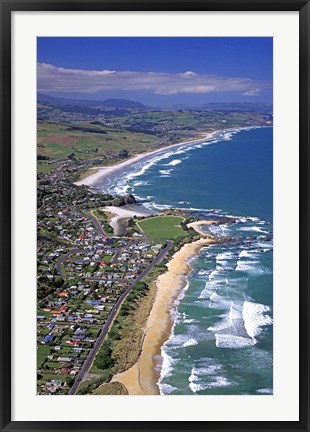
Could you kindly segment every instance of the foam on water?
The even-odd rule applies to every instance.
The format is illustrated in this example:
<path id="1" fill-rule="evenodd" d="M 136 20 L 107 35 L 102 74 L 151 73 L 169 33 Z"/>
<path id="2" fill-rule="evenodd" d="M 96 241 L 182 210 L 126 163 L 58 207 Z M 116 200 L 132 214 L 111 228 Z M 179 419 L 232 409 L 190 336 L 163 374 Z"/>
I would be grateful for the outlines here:
<path id="1" fill-rule="evenodd" d="M 226 309 L 231 310 L 232 300 L 219 295 L 215 292 L 214 291 L 210 297 L 210 301 L 209 306 L 211 308 L 222 309 Z"/>
<path id="2" fill-rule="evenodd" d="M 248 217 L 249 220 L 253 222 L 258 222 L 261 220 L 257 217 Z"/>
<path id="3" fill-rule="evenodd" d="M 243 305 L 243 310 L 242 314 L 244 322 L 244 326 L 249 336 L 254 339 L 258 335 L 262 332 L 262 327 L 273 324 L 272 318 L 266 313 L 270 312 L 270 307 L 261 304 L 245 301 Z"/>
<path id="4" fill-rule="evenodd" d="M 173 307 L 172 311 L 177 309 L 176 308 L 182 299 L 184 298 L 185 294 L 189 287 L 189 282 L 187 277 L 186 279 L 186 283 L 184 287 L 183 288 L 175 301 L 174 300 Z"/>
<path id="5" fill-rule="evenodd" d="M 167 395 L 173 393 L 177 388 L 165 383 L 160 383 L 159 385 L 160 395 Z"/>
<path id="6" fill-rule="evenodd" d="M 247 222 L 247 218 L 245 217 L 239 217 L 238 220 L 239 222 L 243 222 L 243 223 Z"/>
<path id="7" fill-rule="evenodd" d="M 260 388 L 262 389 L 257 389 L 256 392 L 260 394 L 273 394 L 273 389 L 269 388 Z"/>
<path id="8" fill-rule="evenodd" d="M 189 339 L 187 335 L 175 335 L 174 330 L 179 317 L 181 316 L 177 309 L 177 306 L 182 298 L 184 297 L 185 293 L 189 286 L 188 280 L 186 280 L 186 284 L 182 291 L 174 302 L 173 306 L 170 311 L 170 314 L 173 321 L 171 332 L 169 339 L 165 342 L 161 348 L 161 355 L 163 359 L 162 367 L 159 380 L 157 384 L 160 385 L 163 379 L 167 377 L 172 373 L 173 369 L 173 364 L 177 361 L 168 355 L 166 347 L 170 345 L 168 344 L 172 344 L 176 346 L 183 346 Z"/>
<path id="9" fill-rule="evenodd" d="M 181 314 L 179 314 L 179 318 L 178 322 L 184 323 L 185 324 L 189 324 L 198 322 L 198 321 L 192 318 L 188 318 L 188 315 L 184 312 Z"/>
<path id="10" fill-rule="evenodd" d="M 237 229 L 240 231 L 252 231 L 266 234 L 270 234 L 270 232 L 268 231 L 262 230 L 260 227 L 254 226 L 250 227 L 241 227 Z"/>
<path id="11" fill-rule="evenodd" d="M 209 281 L 212 281 L 214 279 L 220 274 L 219 270 L 213 270 L 209 275 Z"/>
<path id="12" fill-rule="evenodd" d="M 273 249 L 273 245 L 271 241 L 269 242 L 257 242 L 255 243 L 255 247 L 258 247 L 264 249 L 269 249 L 269 250 Z"/>
<path id="13" fill-rule="evenodd" d="M 255 339 L 247 338 L 230 334 L 217 334 L 215 335 L 216 341 L 216 346 L 219 348 L 228 348 L 233 349 L 249 347 L 254 345 L 258 342 Z"/>
<path id="14" fill-rule="evenodd" d="M 198 321 L 194 319 L 184 319 L 183 322 L 184 323 L 186 324 L 197 323 Z"/>
<path id="15" fill-rule="evenodd" d="M 185 347 L 197 345 L 199 343 L 194 339 L 192 338 L 190 339 L 185 342 L 184 342 L 183 346 Z"/>
<path id="16" fill-rule="evenodd" d="M 150 209 L 163 210 L 171 208 L 171 205 L 163 204 L 159 204 L 153 203 L 149 205 L 149 207 L 147 202 L 146 204 L 144 204 L 147 208 L 148 205 L 149 208 Z"/>
<path id="17" fill-rule="evenodd" d="M 176 160 L 173 160 L 166 165 L 172 166 L 175 166 L 183 162 L 181 161 L 183 160 L 178 159 L 174 159 Z"/>
<path id="18" fill-rule="evenodd" d="M 171 314 L 173 326 L 169 340 L 163 345 L 161 352 L 163 363 L 158 383 L 161 394 L 169 394 L 187 389 L 187 394 L 203 392 L 220 394 L 213 389 L 235 385 L 234 372 L 247 372 L 264 371 L 271 366 L 255 358 L 257 352 L 268 346 L 270 333 L 266 327 L 272 323 L 270 308 L 253 300 L 260 300 L 260 293 L 254 289 L 262 287 L 263 296 L 265 296 L 264 284 L 269 278 L 257 276 L 270 274 L 270 254 L 263 253 L 272 249 L 272 242 L 264 242 L 270 234 L 268 222 L 253 216 L 236 216 L 220 209 L 198 208 L 207 206 L 207 195 L 205 202 L 192 200 L 190 204 L 186 195 L 174 196 L 171 201 L 166 201 L 164 192 L 156 203 L 144 203 L 146 208 L 162 210 L 180 205 L 180 209 L 187 210 L 190 216 L 201 219 L 233 218 L 233 224 L 212 225 L 204 228 L 215 235 L 231 237 L 232 241 L 226 244 L 216 244 L 203 249 L 190 276 L 190 290 L 186 294 L 189 284 L 181 292 L 173 307 Z M 151 171 L 162 176 L 178 175 L 182 170 L 173 167 L 182 163 L 186 153 L 206 143 L 190 144 L 191 150 L 184 145 L 154 162 L 159 165 Z M 272 385 L 268 380 L 259 381 L 258 376 L 256 388 L 240 388 L 239 394 L 253 393 L 261 394 Z M 227 131 L 206 145 L 213 144 L 219 141 L 231 139 L 232 135 Z M 126 177 L 125 181 L 138 189 L 139 185 L 135 176 L 131 179 Z M 207 353 L 212 359 L 208 362 L 197 363 L 197 357 L 203 357 Z M 223 368 L 215 363 L 217 358 L 223 364 Z M 149 181 L 154 185 L 154 178 L 148 175 Z M 162 180 L 162 186 L 166 182 L 170 184 L 168 180 Z M 156 195 L 151 188 L 148 193 Z M 185 385 L 188 378 L 189 388 Z M 244 214 L 252 214 L 250 210 Z M 124 188 L 124 182 L 119 188 Z"/>
<path id="19" fill-rule="evenodd" d="M 191 373 L 188 379 L 189 383 L 189 387 L 193 393 L 196 393 L 203 390 L 215 388 L 231 386 L 233 383 L 224 376 L 218 374 L 221 369 L 221 365 L 211 365 L 206 367 L 198 367 L 194 366 L 191 371 Z"/>
<path id="20" fill-rule="evenodd" d="M 198 276 L 204 276 L 209 274 L 209 271 L 207 270 L 199 270 L 197 273 Z"/>
<path id="21" fill-rule="evenodd" d="M 166 176 L 166 177 L 170 176 L 170 175 L 172 171 L 171 169 L 169 170 L 159 170 L 159 172 L 161 175 L 161 177 Z"/>
<path id="22" fill-rule="evenodd" d="M 163 359 L 161 372 L 161 376 L 158 382 L 159 384 L 161 381 L 161 377 L 169 377 L 173 371 L 173 366 L 176 362 L 177 361 L 167 354 L 167 353 L 163 348 L 161 351 L 161 355 Z"/>
<path id="23" fill-rule="evenodd" d="M 258 250 L 242 250 L 239 255 L 240 258 L 257 258 L 260 251 Z"/>
<path id="24" fill-rule="evenodd" d="M 225 251 L 225 252 L 218 253 L 216 256 L 216 261 L 220 261 L 234 258 L 234 254 L 233 253 L 229 251 Z"/>
<path id="25" fill-rule="evenodd" d="M 206 138 L 205 140 L 189 141 L 188 143 L 184 143 L 174 147 L 169 147 L 156 154 L 149 157 L 132 165 L 128 169 L 123 171 L 121 179 L 113 176 L 113 179 L 108 186 L 101 185 L 102 191 L 120 195 L 128 193 L 129 183 L 137 177 L 141 176 L 147 172 L 151 168 L 162 161 L 178 155 L 185 155 L 178 159 L 174 159 L 165 165 L 175 166 L 179 164 L 184 160 L 188 158 L 186 154 L 196 149 L 215 144 L 219 142 L 231 140 L 234 135 L 241 131 L 248 131 L 259 127 L 250 127 L 248 128 L 237 128 L 233 130 L 221 132 L 210 138 Z M 163 174 L 159 177 L 167 177 L 171 174 Z M 192 210 L 200 210 L 204 211 L 209 209 L 198 209 L 192 208 Z M 259 221 L 259 218 L 252 218 L 253 221 Z"/>
<path id="26" fill-rule="evenodd" d="M 149 182 L 147 181 L 135 181 L 133 184 L 133 186 L 144 186 L 149 184 Z"/>
<path id="27" fill-rule="evenodd" d="M 248 273 L 254 275 L 260 275 L 268 273 L 270 273 L 269 269 L 262 266 L 259 261 L 251 260 L 253 261 L 248 261 L 238 260 L 237 263 L 235 270 L 239 272 L 243 272 Z"/>
<path id="28" fill-rule="evenodd" d="M 200 148 L 206 145 L 214 144 L 219 141 L 206 138 L 202 143 L 193 141 L 186 144 L 181 144 L 178 146 L 171 148 L 171 147 L 163 150 L 159 153 L 154 156 L 150 156 L 150 158 L 132 165 L 130 167 L 130 172 L 124 171 L 121 179 L 115 178 L 112 184 L 110 180 L 110 183 L 108 187 L 103 187 L 101 191 L 107 191 L 112 194 L 115 193 L 119 195 L 126 194 L 130 186 L 129 183 L 134 179 L 141 176 L 146 173 L 149 169 L 163 160 L 168 159 L 172 156 L 177 155 L 182 155 L 195 149 Z M 176 166 L 183 161 L 180 159 L 175 159 L 165 165 Z M 170 174 L 162 174 L 161 177 L 165 177 Z"/>
<path id="29" fill-rule="evenodd" d="M 208 327 L 207 331 L 219 332 L 228 329 L 233 329 L 233 331 L 237 331 L 237 328 L 240 327 L 239 322 L 241 321 L 242 317 L 241 311 L 238 310 L 238 306 L 232 301 L 230 301 L 230 307 L 228 311 L 224 314 L 220 315 L 221 321 L 218 322 Z M 229 302 L 227 299 L 226 301 L 222 301 L 222 305 L 227 307 Z"/>
<path id="30" fill-rule="evenodd" d="M 230 229 L 228 225 L 222 224 L 220 225 L 219 226 L 220 230 L 221 229 L 223 237 L 224 236 L 228 236 L 230 232 Z"/>
<path id="31" fill-rule="evenodd" d="M 226 279 L 214 279 L 206 282 L 204 289 L 203 289 L 198 297 L 198 299 L 209 299 L 212 301 L 216 301 L 216 297 L 215 296 L 216 292 L 219 288 L 225 284 L 226 286 Z"/>
<path id="32" fill-rule="evenodd" d="M 213 225 L 209 225 L 208 228 L 211 233 L 215 235 L 222 235 L 222 230 L 219 226 Z"/>
<path id="33" fill-rule="evenodd" d="M 182 347 L 190 341 L 192 341 L 192 339 L 190 335 L 186 334 L 177 334 L 179 335 L 174 335 L 173 338 L 170 339 L 169 343 L 169 347 Z M 195 342 L 199 343 L 196 341 L 195 341 Z"/>
<path id="34" fill-rule="evenodd" d="M 214 331 L 212 332 L 219 331 L 226 330 L 226 329 L 231 327 L 231 324 L 229 320 L 226 315 L 221 315 L 222 319 L 223 320 L 215 324 L 214 325 L 207 328 L 208 331 Z"/>
<path id="35" fill-rule="evenodd" d="M 115 193 L 119 195 L 126 193 L 130 185 L 130 182 L 136 178 L 141 176 L 146 173 L 149 169 L 162 160 L 167 159 L 176 152 L 170 150 L 166 152 L 159 154 L 154 157 L 150 157 L 150 159 L 134 164 L 130 167 L 130 172 L 123 171 L 123 177 L 114 179 L 113 183 L 109 185 L 108 190 L 111 193 Z"/>

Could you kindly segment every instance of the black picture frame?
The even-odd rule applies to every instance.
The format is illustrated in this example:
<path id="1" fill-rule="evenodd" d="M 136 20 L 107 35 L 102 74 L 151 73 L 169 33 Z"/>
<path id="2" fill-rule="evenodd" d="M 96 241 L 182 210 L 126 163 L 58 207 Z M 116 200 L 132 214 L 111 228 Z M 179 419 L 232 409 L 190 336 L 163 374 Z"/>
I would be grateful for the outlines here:
<path id="1" fill-rule="evenodd" d="M 1 222 L 0 238 L 1 242 L 0 270 L 1 284 L 0 297 L 1 319 L 0 363 L 1 383 L 0 389 L 1 431 L 107 431 L 158 430 L 162 431 L 175 430 L 241 431 L 285 431 L 310 431 L 309 414 L 309 289 L 309 177 L 309 102 L 309 35 L 310 13 L 309 0 L 192 0 L 147 1 L 139 0 L 99 0 L 87 1 L 83 0 L 63 1 L 32 0 L 18 1 L 0 0 L 1 12 L 1 141 L 0 153 L 1 169 L 0 194 L 1 202 L 0 206 Z M 300 370 L 299 389 L 300 403 L 299 408 L 300 420 L 295 422 L 268 422 L 264 421 L 242 422 L 138 422 L 124 422 L 120 421 L 110 422 L 60 422 L 35 422 L 11 421 L 11 327 L 11 215 L 11 52 L 11 12 L 19 11 L 140 11 L 151 10 L 158 11 L 298 11 L 300 28 L 299 54 L 300 86 L 299 94 L 300 100 L 299 124 L 300 138 L 299 145 L 300 157 L 299 161 L 300 173 L 300 262 L 299 266 L 300 272 Z"/>

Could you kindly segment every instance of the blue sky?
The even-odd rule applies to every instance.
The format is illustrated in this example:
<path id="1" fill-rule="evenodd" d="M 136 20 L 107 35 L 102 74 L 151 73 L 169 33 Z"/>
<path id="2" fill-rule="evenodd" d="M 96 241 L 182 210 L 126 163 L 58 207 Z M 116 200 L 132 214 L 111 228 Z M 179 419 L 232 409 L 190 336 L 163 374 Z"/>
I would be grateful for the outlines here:
<path id="1" fill-rule="evenodd" d="M 37 45 L 38 75 L 38 91 L 55 96 L 60 96 L 73 98 L 102 100 L 113 97 L 135 100 L 151 105 L 186 104 L 195 104 L 211 102 L 228 102 L 235 101 L 258 102 L 272 102 L 272 38 L 168 38 L 164 37 L 150 38 L 117 38 L 105 37 L 99 38 L 45 37 L 38 39 Z"/>

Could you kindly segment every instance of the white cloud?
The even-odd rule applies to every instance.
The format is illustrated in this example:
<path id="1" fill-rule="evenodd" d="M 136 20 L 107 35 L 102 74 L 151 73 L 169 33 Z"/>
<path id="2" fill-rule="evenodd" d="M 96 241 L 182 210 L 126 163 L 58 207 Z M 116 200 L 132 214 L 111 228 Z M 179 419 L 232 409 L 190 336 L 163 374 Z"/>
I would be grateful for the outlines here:
<path id="1" fill-rule="evenodd" d="M 185 77 L 193 77 L 198 75 L 194 72 L 192 71 L 187 71 L 182 75 Z"/>
<path id="2" fill-rule="evenodd" d="M 249 90 L 242 94 L 245 96 L 259 96 L 261 92 L 261 89 L 259 88 L 254 88 Z"/>
<path id="3" fill-rule="evenodd" d="M 270 82 L 253 80 L 246 78 L 236 78 L 202 74 L 198 74 L 192 71 L 186 71 L 183 73 L 170 73 L 103 70 L 99 71 L 72 69 L 67 69 L 43 63 L 38 63 L 38 91 L 61 92 L 72 92 L 95 93 L 102 91 L 149 91 L 161 95 L 173 95 L 183 93 L 201 93 L 224 92 L 235 91 L 247 96 L 257 96 L 264 89 L 270 87 Z"/>

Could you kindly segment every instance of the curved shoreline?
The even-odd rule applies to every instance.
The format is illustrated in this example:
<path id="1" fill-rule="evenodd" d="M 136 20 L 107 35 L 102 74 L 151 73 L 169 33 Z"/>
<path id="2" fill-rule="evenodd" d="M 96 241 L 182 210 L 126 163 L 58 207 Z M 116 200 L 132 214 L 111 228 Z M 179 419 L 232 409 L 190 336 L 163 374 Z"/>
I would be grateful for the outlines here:
<path id="1" fill-rule="evenodd" d="M 201 230 L 201 226 L 204 226 L 217 225 L 218 222 L 215 220 L 200 220 L 202 221 L 198 221 L 192 222 L 186 225 L 190 228 L 192 228 L 201 235 L 204 236 L 208 235 L 207 234 L 202 228 Z"/>
<path id="2" fill-rule="evenodd" d="M 145 336 L 143 342 L 139 359 L 136 364 L 126 371 L 115 375 L 111 380 L 120 382 L 125 385 L 130 395 L 159 395 L 159 389 L 157 383 L 160 377 L 162 361 L 161 353 L 161 349 L 165 342 L 169 339 L 174 323 L 171 317 L 171 311 L 175 305 L 175 301 L 186 286 L 187 282 L 187 277 L 191 270 L 188 261 L 199 253 L 202 248 L 211 244 L 217 243 L 219 238 L 204 234 L 205 237 L 191 243 L 186 244 L 178 251 L 173 256 L 167 265 L 168 270 L 157 278 L 156 282 L 157 286 L 157 294 L 150 314 L 145 327 Z"/>
<path id="3" fill-rule="evenodd" d="M 184 145 L 191 144 L 197 144 L 202 143 L 211 138 L 218 133 L 223 132 L 229 132 L 246 130 L 264 127 L 270 127 L 268 126 L 248 126 L 250 127 L 229 128 L 217 130 L 210 132 L 202 132 L 194 139 L 183 141 L 160 148 L 147 152 L 138 154 L 124 161 L 114 165 L 102 166 L 89 168 L 89 170 L 95 170 L 94 174 L 91 174 L 73 184 L 79 186 L 83 185 L 95 188 L 98 183 L 102 183 L 102 181 L 108 179 L 109 175 L 120 174 L 122 170 L 153 155 L 169 150 L 171 148 L 175 148 Z"/>
<path id="4" fill-rule="evenodd" d="M 112 227 L 114 231 L 114 235 L 118 236 L 119 235 L 121 234 L 121 227 L 123 221 L 124 223 L 134 216 L 147 216 L 150 214 L 149 213 L 145 211 L 146 212 L 135 210 L 131 210 L 131 209 L 113 206 L 107 206 L 102 209 L 107 213 L 110 213 L 112 216 L 109 222 L 110 226 Z"/>
<path id="5" fill-rule="evenodd" d="M 198 138 L 190 140 L 184 141 L 170 145 L 151 151 L 144 153 L 139 154 L 128 159 L 122 162 L 115 165 L 95 167 L 91 168 L 94 170 L 98 170 L 93 174 L 91 174 L 83 179 L 73 183 L 78 186 L 83 185 L 91 187 L 94 187 L 105 179 L 110 175 L 115 174 L 130 166 L 131 165 L 144 160 L 151 156 L 168 150 L 179 146 L 194 143 L 192 144 L 197 144 L 203 142 L 208 139 L 212 138 L 216 133 L 221 132 L 221 130 L 217 130 L 212 132 L 206 133 L 201 133 L 203 136 L 203 138 Z"/>

